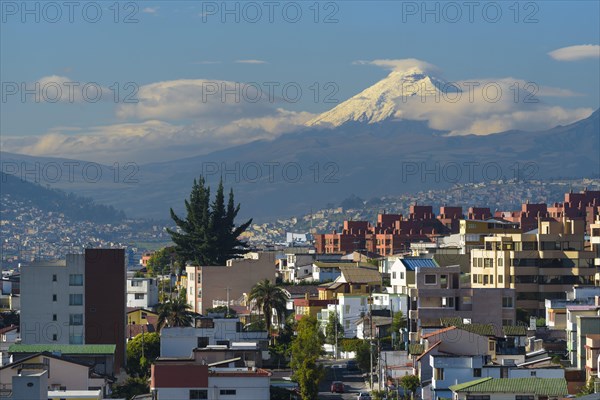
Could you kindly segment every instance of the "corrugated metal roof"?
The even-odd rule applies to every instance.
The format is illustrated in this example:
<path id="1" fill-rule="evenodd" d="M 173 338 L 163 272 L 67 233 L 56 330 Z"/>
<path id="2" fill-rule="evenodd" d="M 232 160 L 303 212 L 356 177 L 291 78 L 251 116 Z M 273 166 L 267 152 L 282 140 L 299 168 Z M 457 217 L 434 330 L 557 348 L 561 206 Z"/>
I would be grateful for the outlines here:
<path id="1" fill-rule="evenodd" d="M 8 352 L 11 353 L 35 353 L 46 352 L 55 353 L 59 352 L 63 354 L 114 354 L 116 349 L 116 345 L 89 344 L 85 345 L 70 345 L 62 344 L 64 345 L 42 344 L 14 344 L 9 347 Z"/>
<path id="2" fill-rule="evenodd" d="M 341 273 L 347 283 L 381 283 L 382 277 L 380 273 L 376 268 L 356 267 L 351 267 L 345 266 L 340 268 Z"/>
<path id="3" fill-rule="evenodd" d="M 559 396 L 568 394 L 567 385 L 565 378 L 504 378 L 500 379 L 496 378 L 484 378 L 456 385 L 450 386 L 450 390 L 456 392 L 479 393 L 500 393 L 523 394 L 529 394 L 553 396 Z"/>
<path id="4" fill-rule="evenodd" d="M 407 259 L 400 259 L 400 260 L 407 270 L 414 271 L 417 267 L 422 268 L 431 268 L 440 267 L 434 259 L 424 258 L 409 258 Z"/>

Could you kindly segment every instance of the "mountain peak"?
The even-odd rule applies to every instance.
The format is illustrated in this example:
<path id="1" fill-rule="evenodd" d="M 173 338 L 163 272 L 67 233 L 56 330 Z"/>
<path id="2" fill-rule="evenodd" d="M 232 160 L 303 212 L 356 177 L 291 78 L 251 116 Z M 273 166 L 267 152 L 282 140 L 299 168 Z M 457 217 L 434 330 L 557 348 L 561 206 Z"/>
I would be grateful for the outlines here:
<path id="1" fill-rule="evenodd" d="M 431 94 L 444 86 L 445 82 L 429 75 L 419 64 L 399 69 L 395 69 L 385 78 L 328 111 L 307 122 L 306 126 L 329 126 L 336 127 L 348 122 L 376 123 L 395 118 L 401 117 L 401 110 L 398 106 L 398 102 L 413 96 L 425 96 Z"/>

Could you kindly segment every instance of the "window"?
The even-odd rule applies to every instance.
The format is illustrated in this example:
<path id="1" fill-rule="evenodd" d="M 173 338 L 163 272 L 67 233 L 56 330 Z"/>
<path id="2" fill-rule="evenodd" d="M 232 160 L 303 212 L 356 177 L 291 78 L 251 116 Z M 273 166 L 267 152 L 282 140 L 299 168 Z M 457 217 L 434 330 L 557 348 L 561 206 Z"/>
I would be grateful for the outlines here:
<path id="1" fill-rule="evenodd" d="M 440 287 L 444 289 L 448 288 L 448 280 L 447 275 L 441 275 L 440 278 Z"/>
<path id="2" fill-rule="evenodd" d="M 466 398 L 466 400 L 490 400 L 490 395 L 467 395 Z"/>
<path id="3" fill-rule="evenodd" d="M 404 279 L 404 272 L 400 272 L 400 279 Z"/>
<path id="4" fill-rule="evenodd" d="M 53 314 L 52 316 L 52 320 L 55 321 L 57 321 L 57 314 Z"/>
<path id="5" fill-rule="evenodd" d="M 426 275 L 425 276 L 425 284 L 436 284 L 436 275 L 428 274 Z"/>
<path id="6" fill-rule="evenodd" d="M 69 319 L 69 324 L 72 325 L 83 325 L 83 314 L 70 314 Z"/>
<path id="7" fill-rule="evenodd" d="M 57 341 L 57 334 L 53 334 L 52 336 L 52 340 L 55 341 Z"/>
<path id="8" fill-rule="evenodd" d="M 192 400 L 201 400 L 208 399 L 208 390 L 206 389 L 197 389 L 195 390 L 190 390 L 189 393 L 189 399 Z"/>
<path id="9" fill-rule="evenodd" d="M 207 337 L 198 337 L 197 340 L 197 347 L 200 348 L 206 348 L 209 344 L 209 338 Z"/>
<path id="10" fill-rule="evenodd" d="M 236 390 L 232 389 L 221 389 L 220 391 L 220 395 L 236 395 Z"/>
<path id="11" fill-rule="evenodd" d="M 54 294 L 52 296 L 52 301 L 55 302 L 57 301 L 57 296 L 58 295 Z"/>
<path id="12" fill-rule="evenodd" d="M 145 298 L 145 294 L 141 293 L 135 293 L 134 296 L 135 296 L 135 300 L 143 300 Z"/>
<path id="13" fill-rule="evenodd" d="M 392 279 L 396 279 L 396 272 L 392 272 Z"/>
<path id="14" fill-rule="evenodd" d="M 483 284 L 488 284 L 488 275 L 484 275 L 483 278 Z"/>
<path id="15" fill-rule="evenodd" d="M 83 305 L 83 295 L 81 294 L 70 294 L 69 297 L 69 305 L 73 306 L 76 305 Z"/>
<path id="16" fill-rule="evenodd" d="M 55 274 L 52 275 L 52 280 L 53 282 L 57 282 L 57 275 Z"/>
<path id="17" fill-rule="evenodd" d="M 70 274 L 69 277 L 69 285 L 72 286 L 82 286 L 83 284 L 83 275 L 81 274 Z"/>
<path id="18" fill-rule="evenodd" d="M 503 284 L 503 275 L 498 275 L 497 280 L 499 284 Z"/>
<path id="19" fill-rule="evenodd" d="M 434 380 L 444 380 L 444 369 L 442 368 L 435 368 L 434 371 Z"/>
<path id="20" fill-rule="evenodd" d="M 489 280 L 490 278 L 490 284 L 494 284 L 494 275 L 490 275 Z"/>
<path id="21" fill-rule="evenodd" d="M 503 260 L 502 258 L 498 258 L 497 263 L 498 266 L 501 267 L 503 266 Z"/>
<path id="22" fill-rule="evenodd" d="M 142 286 L 143 282 L 139 280 L 132 280 L 131 282 L 131 286 L 134 287 L 140 287 Z"/>
<path id="23" fill-rule="evenodd" d="M 473 377 L 481 377 L 482 375 L 482 369 L 480 368 L 474 368 L 473 371 Z"/>
<path id="24" fill-rule="evenodd" d="M 490 352 L 494 352 L 495 350 L 495 342 L 491 340 L 490 340 L 488 344 L 488 348 Z"/>
<path id="25" fill-rule="evenodd" d="M 513 308 L 513 298 L 511 297 L 503 297 L 502 300 L 502 307 L 505 308 Z"/>

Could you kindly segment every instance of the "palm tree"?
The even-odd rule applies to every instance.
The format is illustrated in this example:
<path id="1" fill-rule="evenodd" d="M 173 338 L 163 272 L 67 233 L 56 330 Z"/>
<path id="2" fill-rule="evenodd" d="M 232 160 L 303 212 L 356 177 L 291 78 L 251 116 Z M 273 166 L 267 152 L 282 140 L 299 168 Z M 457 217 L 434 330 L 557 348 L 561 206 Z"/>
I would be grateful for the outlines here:
<path id="1" fill-rule="evenodd" d="M 272 283 L 267 278 L 254 285 L 249 295 L 249 301 L 255 301 L 255 306 L 263 313 L 267 330 L 270 336 L 271 330 L 271 324 L 273 309 L 279 317 L 283 317 L 286 307 L 287 297 L 281 288 Z"/>
<path id="2" fill-rule="evenodd" d="M 172 327 L 184 327 L 192 325 L 193 317 L 194 313 L 190 311 L 190 305 L 181 297 L 179 296 L 162 304 L 158 308 L 158 314 L 159 312 L 157 327 L 159 331 L 165 326 Z"/>

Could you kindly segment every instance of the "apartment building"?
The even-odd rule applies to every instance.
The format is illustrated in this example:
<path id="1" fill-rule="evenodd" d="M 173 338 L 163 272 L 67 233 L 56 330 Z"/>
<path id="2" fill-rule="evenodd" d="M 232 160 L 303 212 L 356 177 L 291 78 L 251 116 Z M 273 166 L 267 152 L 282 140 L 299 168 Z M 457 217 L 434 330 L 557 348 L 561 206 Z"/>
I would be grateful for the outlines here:
<path id="1" fill-rule="evenodd" d="M 565 299 L 565 293 L 575 285 L 593 285 L 595 271 L 594 260 L 596 256 L 594 252 L 586 249 L 584 220 L 570 220 L 556 221 L 540 221 L 537 231 L 517 234 L 498 234 L 484 239 L 484 249 L 473 249 L 471 253 L 471 276 L 473 288 L 511 288 L 516 290 L 516 307 L 521 308 L 535 316 L 543 316 L 545 312 L 545 299 Z"/>
<path id="2" fill-rule="evenodd" d="M 265 279 L 275 282 L 276 273 L 275 256 L 274 252 L 247 253 L 244 258 L 228 260 L 226 266 L 186 266 L 187 280 L 187 301 L 193 311 L 202 314 L 206 314 L 208 308 L 212 308 L 215 301 L 231 301 L 236 300 L 249 293 L 256 283 Z"/>
<path id="3" fill-rule="evenodd" d="M 21 303 L 20 326 L 22 344 L 69 344 L 73 345 L 88 344 L 116 344 L 115 368 L 117 372 L 125 359 L 125 327 L 126 323 L 125 278 L 126 274 L 124 249 L 86 249 L 85 254 L 68 254 L 65 260 L 34 262 L 21 267 Z"/>
<path id="4" fill-rule="evenodd" d="M 132 308 L 142 308 L 147 309 L 155 307 L 159 301 L 159 295 L 158 280 L 154 278 L 127 278 L 127 307 Z"/>
<path id="5" fill-rule="evenodd" d="M 411 298 L 410 310 L 408 315 L 410 324 L 411 332 L 418 332 L 423 328 L 440 326 L 442 320 L 455 319 L 475 324 L 491 324 L 496 327 L 515 325 L 515 290 L 508 288 L 484 288 L 474 289 L 461 284 L 461 274 L 459 266 L 442 267 L 432 267 L 416 266 L 415 271 L 415 287 L 408 292 Z"/>

